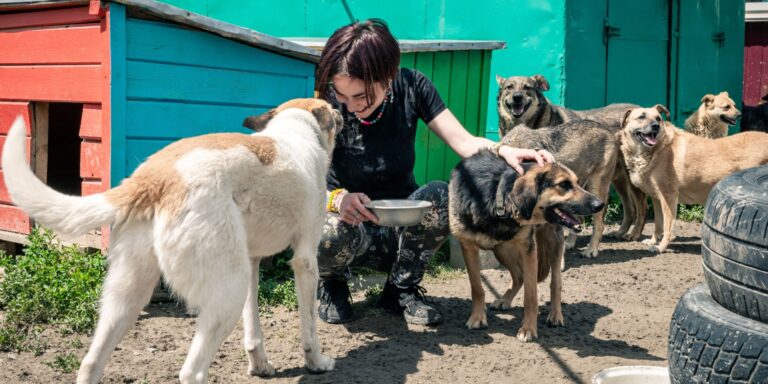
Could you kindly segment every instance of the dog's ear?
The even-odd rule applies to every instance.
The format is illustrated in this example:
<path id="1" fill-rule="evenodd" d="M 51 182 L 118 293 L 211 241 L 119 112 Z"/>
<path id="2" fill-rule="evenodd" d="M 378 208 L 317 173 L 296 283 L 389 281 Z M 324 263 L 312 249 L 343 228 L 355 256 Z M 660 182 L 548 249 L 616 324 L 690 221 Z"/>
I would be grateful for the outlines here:
<path id="1" fill-rule="evenodd" d="M 242 125 L 247 128 L 249 128 L 257 132 L 261 131 L 265 128 L 267 124 L 277 113 L 277 109 L 273 109 L 261 115 L 248 117 L 243 121 Z"/>
<path id="2" fill-rule="evenodd" d="M 500 88 L 502 88 L 506 80 L 505 78 L 497 74 L 496 76 L 496 80 L 499 87 Z"/>
<path id="3" fill-rule="evenodd" d="M 547 91 L 551 88 L 550 87 L 548 82 L 543 75 L 537 74 L 531 77 L 531 79 L 533 79 L 536 84 L 537 87 L 543 91 Z"/>
<path id="4" fill-rule="evenodd" d="M 670 113 L 668 109 L 663 105 L 659 104 L 654 105 L 654 107 L 658 112 L 666 116 L 666 120 L 669 121 L 670 119 Z"/>
<path id="5" fill-rule="evenodd" d="M 701 102 L 706 105 L 707 105 L 711 104 L 714 100 L 715 96 L 712 94 L 706 94 L 706 95 L 702 97 Z"/>
<path id="6" fill-rule="evenodd" d="M 627 124 L 628 123 L 628 119 L 633 109 L 628 109 L 623 115 L 620 128 L 623 129 Z"/>
<path id="7" fill-rule="evenodd" d="M 512 205 L 510 212 L 516 213 L 520 217 L 526 220 L 530 220 L 537 202 L 539 192 L 537 186 L 536 177 L 533 175 L 527 175 L 527 177 L 521 176 L 517 177 L 509 194 L 507 194 L 508 198 L 508 206 Z M 529 170 L 528 174 L 534 171 L 533 170 Z M 517 173 L 513 169 L 512 172 Z"/>
<path id="8" fill-rule="evenodd" d="M 730 98 L 729 95 L 728 91 L 723 91 L 719 93 L 720 96 L 724 96 Z"/>
<path id="9" fill-rule="evenodd" d="M 331 110 L 327 108 L 320 107 L 316 108 L 312 108 L 311 112 L 317 121 L 320 128 L 325 131 L 331 130 L 335 127 L 335 123 L 333 115 Z"/>

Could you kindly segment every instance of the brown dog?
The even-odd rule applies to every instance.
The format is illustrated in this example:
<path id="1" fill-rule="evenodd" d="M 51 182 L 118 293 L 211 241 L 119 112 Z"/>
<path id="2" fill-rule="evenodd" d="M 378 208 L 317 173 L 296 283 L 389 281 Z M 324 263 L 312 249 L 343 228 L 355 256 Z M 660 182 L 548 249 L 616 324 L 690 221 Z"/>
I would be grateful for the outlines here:
<path id="1" fill-rule="evenodd" d="M 759 132 L 745 132 L 718 139 L 703 138 L 679 129 L 661 118 L 662 113 L 669 119 L 669 112 L 662 104 L 649 108 L 630 109 L 625 113 L 622 124 L 623 129 L 618 135 L 621 142 L 621 147 L 633 184 L 652 197 L 654 210 L 655 228 L 653 238 L 644 242 L 651 246 L 650 251 L 664 252 L 672 237 L 672 224 L 677 212 L 677 204 L 704 204 L 711 189 L 718 181 L 733 172 L 768 163 L 768 134 Z M 660 237 L 661 243 L 655 245 Z"/>
<path id="2" fill-rule="evenodd" d="M 685 120 L 684 126 L 686 131 L 699 136 L 712 139 L 724 137 L 727 135 L 729 125 L 735 125 L 741 113 L 737 108 L 734 101 L 729 97 L 728 92 L 723 91 L 716 95 L 710 94 L 705 95 L 701 100 L 701 104 L 697 111 Z"/>
<path id="3" fill-rule="evenodd" d="M 470 317 L 466 324 L 470 330 L 487 327 L 484 292 L 479 271 L 479 249 L 492 249 L 497 259 L 511 272 L 512 283 L 502 298 L 494 302 L 492 306 L 498 309 L 508 309 L 519 288 L 524 287 L 524 310 L 523 323 L 517 334 L 518 339 L 525 342 L 537 337 L 537 283 L 544 280 L 551 269 L 551 307 L 548 322 L 554 325 L 565 325 L 561 309 L 561 281 L 562 233 L 557 226 L 578 227 L 580 222 L 574 215 L 589 215 L 601 210 L 604 205 L 602 201 L 579 186 L 577 176 L 564 165 L 550 164 L 540 167 L 525 163 L 526 173 L 521 176 L 504 161 L 486 149 L 460 162 L 453 171 L 449 187 L 449 221 L 451 232 L 460 241 L 472 291 L 472 308 Z M 549 233 L 540 231 L 534 235 L 538 226 L 550 227 Z"/>

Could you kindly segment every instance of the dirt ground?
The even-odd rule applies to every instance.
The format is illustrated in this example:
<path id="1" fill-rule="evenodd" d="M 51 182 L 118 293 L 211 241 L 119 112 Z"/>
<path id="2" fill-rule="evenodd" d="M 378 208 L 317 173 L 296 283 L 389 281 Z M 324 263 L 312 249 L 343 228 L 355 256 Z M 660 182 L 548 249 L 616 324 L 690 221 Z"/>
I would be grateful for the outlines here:
<path id="1" fill-rule="evenodd" d="M 262 320 L 268 355 L 278 371 L 276 377 L 265 379 L 247 376 L 247 361 L 242 346 L 242 327 L 238 326 L 220 349 L 210 371 L 211 382 L 228 383 L 494 383 L 590 383 L 593 375 L 602 369 L 619 365 L 643 365 L 666 366 L 668 323 L 675 305 L 685 290 L 703 280 L 700 257 L 700 224 L 679 222 L 675 226 L 676 239 L 666 254 L 652 255 L 642 243 L 605 240 L 598 259 L 581 259 L 575 250 L 566 255 L 567 269 L 564 273 L 563 308 L 566 324 L 565 328 L 548 328 L 545 323 L 549 296 L 548 281 L 539 285 L 540 311 L 538 340 L 524 345 L 515 338 L 522 316 L 522 296 L 515 298 L 516 307 L 507 312 L 490 312 L 488 329 L 469 331 L 463 326 L 470 312 L 469 285 L 465 277 L 425 282 L 428 293 L 442 308 L 446 321 L 438 327 L 409 326 L 400 318 L 381 312 L 366 305 L 363 290 L 353 292 L 356 320 L 344 325 L 319 324 L 319 335 L 324 352 L 336 358 L 336 370 L 320 375 L 310 374 L 304 369 L 296 312 L 280 309 Z M 175 383 L 194 331 L 195 318 L 178 305 L 149 305 L 110 358 L 103 383 Z M 37 383 L 74 382 L 75 373 L 63 374 L 46 365 L 65 344 L 72 342 L 51 334 L 51 348 L 42 355 L 0 353 L 0 383 Z M 500 270 L 485 270 L 486 298 L 488 303 L 503 293 L 509 281 L 508 274 Z M 78 358 L 84 356 L 90 338 L 80 337 L 84 345 L 77 350 Z M 588 242 L 583 235 L 577 244 L 582 247 Z M 645 235 L 650 235 L 653 223 L 646 226 Z"/>

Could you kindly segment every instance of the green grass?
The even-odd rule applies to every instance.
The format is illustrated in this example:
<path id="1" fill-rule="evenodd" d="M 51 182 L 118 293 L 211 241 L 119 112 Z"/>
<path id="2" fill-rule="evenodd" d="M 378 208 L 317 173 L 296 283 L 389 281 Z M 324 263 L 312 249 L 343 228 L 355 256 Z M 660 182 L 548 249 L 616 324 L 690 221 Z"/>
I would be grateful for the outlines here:
<path id="1" fill-rule="evenodd" d="M 292 257 L 292 253 L 289 249 L 277 255 L 273 256 L 272 262 L 272 266 L 268 268 L 260 268 L 259 299 L 259 304 L 260 310 L 269 313 L 273 307 L 282 306 L 292 309 L 296 309 L 298 305 L 295 288 L 295 282 L 293 278 L 293 272 L 290 263 Z"/>
<path id="2" fill-rule="evenodd" d="M 24 249 L 22 255 L 8 255 L 0 252 L 0 265 L 5 269 L 5 276 L 0 284 L 0 306 L 5 312 L 5 317 L 0 326 L 0 351 L 36 351 L 46 347 L 38 337 L 42 325 L 54 325 L 62 334 L 90 332 L 93 328 L 97 317 L 97 304 L 106 268 L 105 259 L 96 251 L 84 251 L 75 246 L 65 246 L 58 242 L 52 233 L 36 227 L 28 237 L 29 243 Z"/>

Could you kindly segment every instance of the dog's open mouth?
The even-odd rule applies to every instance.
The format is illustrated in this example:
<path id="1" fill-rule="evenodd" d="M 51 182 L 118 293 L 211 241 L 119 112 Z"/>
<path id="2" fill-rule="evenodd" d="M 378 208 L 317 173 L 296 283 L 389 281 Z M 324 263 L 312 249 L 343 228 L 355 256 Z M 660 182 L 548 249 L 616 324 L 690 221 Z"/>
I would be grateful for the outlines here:
<path id="1" fill-rule="evenodd" d="M 559 207 L 551 207 L 546 210 L 545 219 L 550 223 L 562 225 L 573 230 L 577 232 L 581 232 L 581 220 L 575 216 L 571 213 Z"/>
<path id="2" fill-rule="evenodd" d="M 726 115 L 720 115 L 720 118 L 721 120 L 729 125 L 735 125 L 736 123 L 736 119 L 730 116 Z"/>
<path id="3" fill-rule="evenodd" d="M 638 141 L 649 147 L 655 146 L 657 142 L 657 132 L 649 131 L 651 132 L 643 132 L 638 130 L 634 132 Z"/>
<path id="4" fill-rule="evenodd" d="M 525 103 L 521 102 L 522 103 L 513 103 L 511 106 L 511 111 L 512 115 L 516 118 L 520 118 L 527 110 L 530 105 L 530 101 L 529 103 Z"/>

